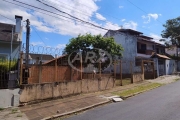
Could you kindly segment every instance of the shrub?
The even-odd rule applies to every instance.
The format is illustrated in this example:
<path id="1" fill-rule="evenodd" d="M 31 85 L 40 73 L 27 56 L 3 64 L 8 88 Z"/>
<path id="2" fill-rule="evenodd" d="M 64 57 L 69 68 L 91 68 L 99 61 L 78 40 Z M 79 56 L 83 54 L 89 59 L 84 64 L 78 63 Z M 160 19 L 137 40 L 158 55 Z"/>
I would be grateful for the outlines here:
<path id="1" fill-rule="evenodd" d="M 16 68 L 17 66 L 18 61 L 16 60 L 8 61 L 10 60 L 0 60 L 0 72 L 8 71 Z"/>

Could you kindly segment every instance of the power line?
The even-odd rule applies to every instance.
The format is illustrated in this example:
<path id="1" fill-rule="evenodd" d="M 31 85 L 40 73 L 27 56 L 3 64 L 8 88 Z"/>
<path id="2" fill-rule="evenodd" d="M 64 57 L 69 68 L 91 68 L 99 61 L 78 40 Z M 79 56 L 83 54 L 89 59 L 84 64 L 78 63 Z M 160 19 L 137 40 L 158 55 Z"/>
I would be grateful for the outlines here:
<path id="1" fill-rule="evenodd" d="M 99 27 L 105 30 L 109 30 L 100 26 L 98 26 L 94 24 L 83 20 L 68 13 L 58 9 L 57 8 L 47 4 L 39 0 L 35 0 L 43 4 L 56 10 L 69 16 L 76 19 L 81 21 L 87 24 L 89 24 L 95 27 Z"/>
<path id="2" fill-rule="evenodd" d="M 116 17 L 111 15 L 104 12 L 101 12 L 115 19 L 120 20 L 122 18 L 118 18 Z M 78 2 L 78 3 L 91 9 L 93 9 L 93 8 L 86 5 Z M 60 2 L 64 4 L 65 4 L 64 2 L 60 1 L 58 2 Z M 67 4 L 66 4 L 66 5 L 71 6 Z"/>
<path id="3" fill-rule="evenodd" d="M 33 10 L 35 9 L 33 9 L 19 5 L 20 4 L 16 4 L 5 0 L 2 1 L 8 2 L 12 4 L 13 4 L 26 8 Z M 50 16 L 60 19 L 62 19 L 62 18 L 56 17 L 42 12 L 38 11 L 36 11 Z M 144 29 L 148 31 L 153 32 L 147 29 L 143 28 Z M 73 20 L 75 19 L 69 18 Z M 78 22 L 81 22 L 79 21 L 75 20 Z M 90 27 L 88 28 L 92 28 L 92 29 L 94 28 Z M 69 20 L 68 22 L 70 22 Z M 156 40 L 155 38 L 154 40 Z M 37 7 L 37 9 L 38 9 L 38 8 Z M 53 12 L 52 11 L 52 13 L 53 13 Z M 58 15 L 59 15 L 59 14 L 58 13 Z M 64 20 L 65 19 L 63 19 L 63 20 Z M 67 20 L 66 19 L 66 21 L 67 21 Z M 71 21 L 71 23 L 72 23 L 72 22 Z M 37 34 L 37 33 L 36 32 L 36 34 Z M 38 36 L 39 36 L 39 35 L 38 34 Z"/>
<path id="4" fill-rule="evenodd" d="M 47 12 L 49 12 L 53 14 L 58 15 L 64 17 L 68 19 L 70 19 L 75 20 L 73 19 L 68 17 L 55 13 L 53 13 L 53 12 L 42 9 L 31 5 L 28 5 L 37 9 L 43 10 Z M 153 31 L 147 30 L 149 29 L 142 28 L 143 29 L 151 32 Z M 9 1 L 4 0 L 4 1 L 9 2 Z M 13 3 L 11 4 L 15 4 L 16 3 Z M 24 3 L 22 4 L 27 4 L 25 3 Z M 22 6 L 20 7 L 25 7 L 23 6 Z M 11 3 L 11 2 L 10 1 L 10 3 Z M 17 5 L 18 4 L 16 4 L 16 5 Z M 20 5 L 19 4 L 19 6 L 20 6 Z M 28 7 L 28 9 L 29 9 L 29 8 Z M 55 8 L 54 7 L 54 9 L 55 9 Z M 57 8 L 56 7 L 56 9 L 57 9 Z M 76 19 L 76 21 L 77 21 L 77 20 Z M 79 21 L 78 20 L 78 22 L 79 22 Z M 101 29 L 101 28 L 100 27 L 100 29 Z M 107 30 L 107 29 L 106 28 L 106 30 Z M 153 32 L 153 33 L 154 33 L 155 32 Z"/>
<path id="5" fill-rule="evenodd" d="M 57 8 L 52 6 L 40 1 L 41 0 L 36 0 L 39 2 L 49 7 L 53 8 L 58 11 L 61 12 L 62 12 L 61 10 L 57 9 Z M 62 13 L 65 13 L 71 16 L 73 15 L 71 15 L 65 12 Z M 148 30 L 148 29 L 144 29 L 147 30 Z M 75 18 L 76 18 L 77 17 L 75 17 Z M 79 19 L 79 18 L 78 17 L 78 19 Z M 149 30 L 149 31 L 150 31 L 151 30 Z M 74 16 L 73 16 L 73 17 L 74 17 Z"/>
<path id="6" fill-rule="evenodd" d="M 93 19 L 94 18 L 101 21 L 102 22 L 106 23 L 108 21 L 104 20 L 102 20 L 95 18 L 97 17 L 92 16 L 89 14 L 83 14 L 87 12 L 79 10 L 73 8 L 73 7 L 68 4 L 61 2 L 63 1 L 57 1 L 67 6 L 70 6 L 68 8 L 64 6 L 60 6 L 62 7 L 69 10 L 73 10 L 81 14 L 89 17 L 90 15 Z M 54 5 L 58 5 L 57 4 L 50 2 L 46 0 L 43 0 Z M 118 20 L 121 20 L 117 18 L 115 18 Z M 112 25 L 114 25 L 113 22 Z"/>
<path id="7" fill-rule="evenodd" d="M 49 14 L 39 11 L 35 10 L 31 8 L 26 7 L 18 4 L 14 3 L 4 0 L 2 0 L 11 4 L 13 4 L 17 6 L 18 6 L 32 10 L 33 10 L 46 15 L 59 19 L 63 20 L 67 22 L 74 23 L 74 22 L 63 19 Z M 87 26 L 83 24 L 78 24 L 81 25 L 82 25 L 89 28 L 97 30 L 97 29 L 94 28 L 96 27 L 93 27 Z M 71 18 L 65 17 L 65 18 L 76 21 L 76 22 L 83 23 L 79 21 Z M 62 16 L 58 14 L 59 16 L 63 17 L 65 16 Z M 101 31 L 104 29 L 98 29 L 101 30 Z"/>
<path id="8" fill-rule="evenodd" d="M 68 15 L 73 18 L 75 18 L 75 19 L 80 21 L 86 24 L 99 28 L 106 30 L 110 30 L 105 28 L 104 28 L 100 26 L 98 26 L 94 24 L 80 19 L 71 15 L 70 14 L 63 11 L 58 10 L 57 8 L 55 8 L 52 6 L 55 10 L 56 9 L 60 12 L 64 13 L 64 14 Z M 42 10 L 53 14 L 59 15 L 59 14 L 46 10 L 32 5 L 28 4 L 15 0 L 14 1 L 28 6 L 34 7 L 34 8 Z M 50 6 L 44 3 L 42 4 L 44 4 L 50 7 Z M 69 17 L 63 16 L 67 18 Z M 5 1 L 6 0 L 4 0 L 4 1 Z M 40 1 L 40 2 L 41 2 L 42 1 Z M 61 14 L 61 16 L 62 16 L 62 15 Z M 39 0 L 38 0 L 38 1 L 39 1 Z"/>
<path id="9" fill-rule="evenodd" d="M 46 45 L 46 44 L 39 34 L 38 33 L 36 29 L 33 25 L 32 27 L 34 27 L 34 28 L 35 29 L 31 28 L 36 31 L 35 32 L 42 42 Z"/>
<path id="10" fill-rule="evenodd" d="M 36 29 L 31 28 L 34 30 L 35 30 L 35 32 L 37 35 L 46 46 L 46 44 L 45 43 L 36 30 Z M 7 19 L 12 20 L 10 21 L 14 21 L 14 20 L 5 16 L 1 14 L 0 15 Z M 0 32 L 0 33 L 4 34 L 1 32 Z M 34 27 L 33 25 L 32 27 Z"/>
<path id="11" fill-rule="evenodd" d="M 154 33 L 153 31 L 146 29 L 145 28 L 141 27 L 143 29 Z M 65 3 L 62 2 L 61 3 L 65 4 Z M 105 21 L 102 21 L 102 22 L 105 22 Z M 140 10 L 141 8 L 139 8 Z M 36 1 L 39 1 L 39 0 Z M 68 5 L 68 6 L 70 6 Z M 146 12 L 144 11 L 146 13 Z M 51 3 L 52 3 L 52 2 Z M 67 5 L 67 4 L 66 4 Z M 54 7 L 55 8 L 55 7 Z M 57 9 L 57 8 L 56 9 Z M 119 19 L 118 19 L 119 20 Z"/>
<path id="12" fill-rule="evenodd" d="M 3 17 L 10 20 L 14 22 L 14 20 L 5 16 L 1 14 L 0 15 L 0 16 L 4 16 Z"/>
<path id="13" fill-rule="evenodd" d="M 127 1 L 140 10 L 146 14 L 148 14 L 148 13 L 139 7 L 129 0 L 127 0 Z M 164 24 L 162 22 L 157 19 L 158 22 L 162 24 Z"/>

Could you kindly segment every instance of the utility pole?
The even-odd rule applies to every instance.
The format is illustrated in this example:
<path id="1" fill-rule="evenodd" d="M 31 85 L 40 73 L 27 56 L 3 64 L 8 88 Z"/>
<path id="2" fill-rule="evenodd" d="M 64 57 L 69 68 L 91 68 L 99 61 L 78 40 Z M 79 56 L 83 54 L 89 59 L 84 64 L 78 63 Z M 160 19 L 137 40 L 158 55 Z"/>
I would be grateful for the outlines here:
<path id="1" fill-rule="evenodd" d="M 28 69 L 29 59 L 29 45 L 30 31 L 30 22 L 28 18 L 26 21 L 27 25 L 26 26 L 27 33 L 26 31 L 26 55 L 25 59 L 26 57 L 26 61 L 25 65 L 26 69 Z"/>

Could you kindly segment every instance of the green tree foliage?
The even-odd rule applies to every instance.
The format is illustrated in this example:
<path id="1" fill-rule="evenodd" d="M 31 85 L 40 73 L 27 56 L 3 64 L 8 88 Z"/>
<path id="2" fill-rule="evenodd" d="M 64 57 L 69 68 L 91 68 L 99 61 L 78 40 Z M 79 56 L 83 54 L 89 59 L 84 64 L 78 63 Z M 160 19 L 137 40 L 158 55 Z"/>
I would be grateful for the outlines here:
<path id="1" fill-rule="evenodd" d="M 109 58 L 108 55 L 112 56 L 112 59 L 118 58 L 122 57 L 122 53 L 123 49 L 121 45 L 116 43 L 112 37 L 108 38 L 106 38 L 100 35 L 94 35 L 88 34 L 84 35 L 78 35 L 78 37 L 74 38 L 71 39 L 69 43 L 70 44 L 67 44 L 64 50 L 64 54 L 68 54 L 69 56 L 71 53 L 71 56 L 76 56 L 79 51 L 80 51 L 82 56 L 82 60 L 84 61 L 86 60 L 86 56 L 89 51 L 92 51 L 97 54 L 93 60 L 95 62 L 93 62 L 89 60 L 87 62 L 83 63 L 83 66 L 86 67 L 90 64 L 93 64 L 94 67 L 98 69 L 99 65 L 100 56 L 99 54 L 101 50 L 104 51 L 105 51 L 109 54 L 102 57 L 105 59 L 106 58 L 108 59 L 104 60 L 106 61 L 101 63 L 101 69 L 104 69 L 108 67 L 109 64 L 110 66 L 111 61 L 112 60 L 107 58 Z M 69 59 L 71 59 L 71 60 L 75 57 L 73 57 Z M 77 62 L 76 64 L 78 64 Z M 73 52 L 73 55 L 72 54 Z"/>
<path id="2" fill-rule="evenodd" d="M 167 20 L 165 24 L 162 26 L 166 29 L 164 31 L 163 29 L 161 36 L 162 34 L 162 38 L 166 38 L 161 40 L 161 41 L 165 41 L 166 46 L 174 45 L 178 47 L 180 47 L 180 17 L 178 17 L 176 18 Z M 168 40 L 165 40 L 166 39 Z"/>
<path id="3" fill-rule="evenodd" d="M 85 34 L 87 35 L 78 35 L 78 37 L 74 38 L 71 39 L 69 44 L 66 45 L 64 52 L 64 54 L 70 54 L 75 51 L 81 51 L 85 53 L 86 52 L 91 49 L 96 48 L 101 49 L 105 51 L 106 51 L 113 56 L 115 56 L 115 55 L 119 57 L 122 57 L 122 53 L 123 49 L 121 45 L 120 44 L 116 44 L 113 38 L 112 37 L 108 38 L 105 38 L 100 35 L 94 35 L 94 36 L 90 34 Z"/>

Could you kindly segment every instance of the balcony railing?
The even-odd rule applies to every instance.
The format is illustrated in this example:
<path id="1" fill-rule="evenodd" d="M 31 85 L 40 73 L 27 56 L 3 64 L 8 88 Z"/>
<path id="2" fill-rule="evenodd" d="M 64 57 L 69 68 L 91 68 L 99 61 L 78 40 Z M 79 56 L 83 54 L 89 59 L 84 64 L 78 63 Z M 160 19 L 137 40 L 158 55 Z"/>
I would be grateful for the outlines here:
<path id="1" fill-rule="evenodd" d="M 145 50 L 139 49 L 138 48 L 137 53 L 149 55 L 153 55 L 151 54 L 156 51 L 152 50 Z"/>

